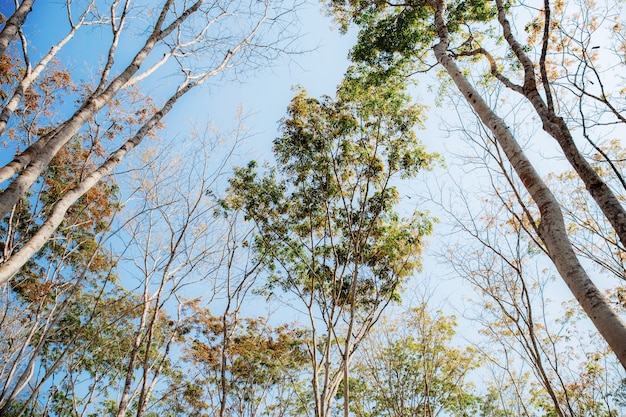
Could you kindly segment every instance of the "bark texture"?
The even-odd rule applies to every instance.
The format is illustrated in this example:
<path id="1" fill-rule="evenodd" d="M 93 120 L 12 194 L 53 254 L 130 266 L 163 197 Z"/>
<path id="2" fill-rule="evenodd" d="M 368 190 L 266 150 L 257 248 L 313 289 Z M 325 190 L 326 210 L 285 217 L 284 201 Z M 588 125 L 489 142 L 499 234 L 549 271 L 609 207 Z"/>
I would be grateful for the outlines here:
<path id="1" fill-rule="evenodd" d="M 559 273 L 595 326 L 617 356 L 622 365 L 626 370 L 626 325 L 611 307 L 609 302 L 591 280 L 577 258 L 568 237 L 561 209 L 555 197 L 527 158 L 518 142 L 511 133 L 503 119 L 496 115 L 467 79 L 448 52 L 449 37 L 445 20 L 446 0 L 436 0 L 433 5 L 435 6 L 435 22 L 438 33 L 439 41 L 433 48 L 438 63 L 442 65 L 466 100 L 477 114 L 485 126 L 489 129 L 537 206 L 541 217 L 539 235 Z"/>
<path id="2" fill-rule="evenodd" d="M 23 0 L 21 4 L 16 9 L 13 15 L 6 21 L 5 26 L 0 33 L 0 57 L 4 55 L 9 44 L 14 39 L 29 13 L 31 12 L 35 0 Z"/>
<path id="3" fill-rule="evenodd" d="M 535 66 L 513 34 L 510 23 L 506 16 L 506 9 L 501 0 L 497 0 L 498 20 L 503 30 L 504 37 L 524 69 L 524 84 L 519 88 L 513 89 L 524 95 L 533 106 L 542 123 L 543 129 L 557 141 L 564 155 L 585 185 L 587 190 L 614 229 L 622 245 L 626 248 L 626 211 L 613 192 L 588 162 L 577 147 L 570 130 L 564 119 L 557 114 L 552 103 L 549 83 L 544 74 L 544 84 L 545 94 L 548 99 L 548 105 L 539 92 L 536 80 Z M 548 27 L 550 23 L 549 4 L 547 6 L 544 25 Z M 544 43 L 548 42 L 548 32 L 544 36 Z M 545 61 L 539 64 L 543 68 Z"/>

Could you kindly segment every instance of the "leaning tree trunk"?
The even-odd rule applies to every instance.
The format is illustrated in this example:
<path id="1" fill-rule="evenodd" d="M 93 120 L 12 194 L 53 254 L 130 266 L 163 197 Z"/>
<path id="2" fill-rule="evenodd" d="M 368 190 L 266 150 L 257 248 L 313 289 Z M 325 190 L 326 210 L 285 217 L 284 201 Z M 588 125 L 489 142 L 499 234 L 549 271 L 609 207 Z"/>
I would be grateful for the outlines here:
<path id="1" fill-rule="evenodd" d="M 241 42 L 226 53 L 218 65 L 193 81 L 188 81 L 182 85 L 176 91 L 156 113 L 129 139 L 106 159 L 98 168 L 88 175 L 72 189 L 67 192 L 54 204 L 48 217 L 36 232 L 19 250 L 0 265 L 0 285 L 7 283 L 29 259 L 46 244 L 63 221 L 66 213 L 73 204 L 93 187 L 103 178 L 111 174 L 127 154 L 139 145 L 148 133 L 154 129 L 176 104 L 179 99 L 194 88 L 203 84 L 208 79 L 225 70 L 235 54 L 246 46 L 251 38 L 258 30 L 264 19 L 262 19 Z M 199 0 L 197 5 L 204 0 Z"/>
<path id="2" fill-rule="evenodd" d="M 43 247 L 63 221 L 67 212 L 71 206 L 105 176 L 110 175 L 113 170 L 130 151 L 138 146 L 146 136 L 161 120 L 171 109 L 179 98 L 199 84 L 198 82 L 188 84 L 171 97 L 162 108 L 151 117 L 138 131 L 134 136 L 127 141 L 117 150 L 110 155 L 104 163 L 93 172 L 85 177 L 78 185 L 63 195 L 54 205 L 48 217 L 34 235 L 13 255 L 0 265 L 0 285 L 6 284 L 34 254 Z"/>
<path id="3" fill-rule="evenodd" d="M 42 137 L 31 146 L 40 148 L 35 153 L 27 148 L 25 152 L 6 166 L 0 169 L 0 181 L 4 181 L 17 173 L 18 175 L 0 195 L 0 217 L 6 216 L 42 173 L 60 149 L 80 130 L 82 126 L 115 97 L 137 71 L 158 43 L 180 26 L 189 16 L 197 11 L 204 0 L 199 0 L 166 27 L 162 29 L 163 25 L 174 0 L 169 0 L 164 6 L 151 34 L 129 65 L 100 93 L 99 89 L 95 91 L 70 118 L 49 134 Z M 23 157 L 28 154 L 28 158 Z"/>
<path id="4" fill-rule="evenodd" d="M 524 69 L 524 84 L 521 88 L 516 90 L 526 97 L 533 106 L 542 123 L 543 129 L 557 141 L 564 155 L 585 185 L 586 189 L 595 201 L 602 212 L 614 229 L 623 246 L 626 247 L 626 211 L 613 192 L 593 168 L 577 147 L 565 120 L 557 114 L 553 108 L 550 89 L 547 79 L 544 79 L 545 94 L 548 99 L 547 105 L 539 93 L 536 81 L 535 67 L 523 48 L 515 38 L 509 22 L 506 16 L 506 9 L 501 0 L 496 0 L 498 11 L 498 20 L 503 30 L 504 37 Z M 549 4 L 545 5 L 547 12 L 544 24 L 547 28 L 550 24 L 549 17 Z M 544 43 L 548 41 L 549 31 L 544 34 Z M 547 50 L 547 43 L 542 49 Z"/>
<path id="5" fill-rule="evenodd" d="M 539 228 L 539 236 L 544 244 L 551 259 L 559 273 L 597 329 L 615 353 L 622 365 L 626 370 L 626 325 L 610 306 L 609 302 L 591 280 L 577 258 L 568 237 L 561 209 L 555 197 L 530 162 L 503 120 L 495 114 L 463 74 L 447 51 L 449 40 L 448 30 L 444 18 L 446 7 L 445 0 L 436 0 L 432 3 L 435 8 L 435 24 L 438 32 L 439 42 L 433 48 L 438 63 L 442 65 L 466 100 L 478 115 L 484 125 L 489 128 L 528 192 L 539 209 L 541 220 Z"/>
<path id="6" fill-rule="evenodd" d="M 5 26 L 0 33 L 0 57 L 2 57 L 6 51 L 10 42 L 14 39 L 29 13 L 31 12 L 34 0 L 23 0 L 21 4 L 16 9 L 14 13 L 8 19 L 5 24 Z"/>

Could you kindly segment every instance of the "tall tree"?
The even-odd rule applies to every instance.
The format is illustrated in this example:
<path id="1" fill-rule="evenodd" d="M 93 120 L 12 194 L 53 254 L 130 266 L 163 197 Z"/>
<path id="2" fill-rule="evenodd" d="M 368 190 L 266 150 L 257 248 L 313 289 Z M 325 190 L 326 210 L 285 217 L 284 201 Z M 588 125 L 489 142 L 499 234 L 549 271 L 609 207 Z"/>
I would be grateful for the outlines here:
<path id="1" fill-rule="evenodd" d="M 620 383 L 623 373 L 616 358 L 600 338 L 595 337 L 575 302 L 569 300 L 561 282 L 554 280 L 540 239 L 532 226 L 538 213 L 530 198 L 506 161 L 506 157 L 476 117 L 461 108 L 464 139 L 473 146 L 466 147 L 460 159 L 462 166 L 451 167 L 447 175 L 454 188 L 446 187 L 449 197 L 438 205 L 452 221 L 444 257 L 447 264 L 476 291 L 466 296 L 475 307 L 475 311 L 466 309 L 464 313 L 487 339 L 484 345 L 476 335 L 469 336 L 479 345 L 492 377 L 490 395 L 495 395 L 516 415 L 530 415 L 546 413 L 562 416 L 620 415 L 622 404 L 618 399 L 622 388 Z M 619 245 L 615 245 L 614 233 L 574 172 L 566 172 L 548 175 L 547 182 L 555 191 L 563 210 L 570 239 L 588 270 L 597 273 L 605 270 L 620 278 Z M 603 156 L 597 153 L 591 163 L 600 173 L 610 169 Z M 619 166 L 620 147 L 614 145 L 603 150 Z M 617 311 L 621 313 L 620 298 L 612 289 L 606 293 Z M 615 280 L 602 279 L 602 283 L 611 287 Z M 517 126 L 517 132 L 523 131 L 525 127 Z M 471 178 L 462 174 L 472 172 Z M 563 309 L 556 308 L 560 301 Z"/>
<path id="2" fill-rule="evenodd" d="M 8 183 L 0 194 L 0 214 L 4 219 L 21 199 L 26 196 L 54 158 L 87 124 L 96 120 L 98 115 L 122 99 L 121 94 L 130 87 L 145 82 L 153 73 L 172 76 L 163 102 L 154 108 L 150 104 L 137 110 L 145 119 L 138 127 L 125 131 L 113 123 L 104 122 L 117 139 L 100 156 L 98 166 L 84 174 L 75 186 L 66 190 L 59 198 L 45 218 L 40 219 L 37 230 L 27 241 L 0 264 L 0 283 L 7 283 L 17 272 L 49 239 L 62 222 L 69 208 L 102 179 L 107 177 L 125 156 L 151 132 L 160 126 L 162 120 L 180 98 L 194 88 L 230 68 L 254 66 L 266 62 L 282 51 L 283 40 L 291 33 L 291 20 L 287 17 L 291 9 L 284 9 L 280 3 L 258 2 L 182 1 L 166 0 L 146 14 L 143 7 L 135 7 L 130 0 L 116 0 L 109 6 L 90 2 L 82 16 L 107 16 L 101 20 L 110 30 L 110 43 L 104 51 L 105 59 L 95 84 L 69 97 L 77 106 L 72 115 L 62 115 L 61 122 L 53 122 L 36 132 L 24 149 L 14 146 L 14 159 L 0 169 L 0 181 Z M 130 60 L 120 57 L 129 53 L 119 49 L 121 38 L 132 35 L 138 46 Z M 72 14 L 68 12 L 71 38 L 79 24 L 71 20 Z M 21 97 L 19 90 L 25 88 L 22 82 L 7 97 Z M 10 114 L 11 99 L 2 106 Z M 64 38 L 53 49 L 67 44 Z M 50 58 L 47 54 L 42 61 Z"/>
<path id="3" fill-rule="evenodd" d="M 3 344 L 1 365 L 3 380 L 0 396 L 0 414 L 13 407 L 17 416 L 29 409 L 37 400 L 41 390 L 67 363 L 72 361 L 69 357 L 90 348 L 96 350 L 105 343 L 99 342 L 108 338 L 109 330 L 102 327 L 109 315 L 107 309 L 110 304 L 118 301 L 119 291 L 114 282 L 115 276 L 110 272 L 114 264 L 109 253 L 102 249 L 99 239 L 77 251 L 72 251 L 60 244 L 46 250 L 46 258 L 50 259 L 50 268 L 46 269 L 34 264 L 20 274 L 11 286 L 7 285 L 2 289 L 3 311 L 0 333 L 7 342 Z M 22 395 L 19 407 L 13 406 L 18 395 Z M 73 363 L 81 363 L 75 368 L 82 366 L 82 359 Z M 100 328 L 100 338 L 97 332 L 95 328 Z M 120 311 L 126 310 L 119 304 Z"/>
<path id="4" fill-rule="evenodd" d="M 236 129 L 225 134 L 209 127 L 186 138 L 176 138 L 179 148 L 150 149 L 137 157 L 136 168 L 123 185 L 133 195 L 123 204 L 109 204 L 115 207 L 126 205 L 126 210 L 118 217 L 116 233 L 99 232 L 98 236 L 105 236 L 110 247 L 123 249 L 115 257 L 87 238 L 100 229 L 107 218 L 103 201 L 88 205 L 74 206 L 79 211 L 65 219 L 69 227 L 55 233 L 70 249 L 53 240 L 15 278 L 3 293 L 7 301 L 0 332 L 9 342 L 3 348 L 2 374 L 6 379 L 0 394 L 0 410 L 13 409 L 17 415 L 29 412 L 37 404 L 44 404 L 43 413 L 54 415 L 84 415 L 95 412 L 116 415 L 146 415 L 150 407 L 163 395 L 160 382 L 174 376 L 172 348 L 185 337 L 185 296 L 193 286 L 195 296 L 213 299 L 224 291 L 218 266 L 231 260 L 231 253 L 222 246 L 229 232 L 221 217 L 214 216 L 214 210 L 219 207 L 213 192 L 223 175 L 229 156 L 240 143 L 236 140 L 225 142 L 222 137 L 237 138 L 245 134 L 240 122 Z M 60 190 L 68 180 L 77 177 L 73 163 L 81 167 L 81 161 L 71 159 L 62 166 L 59 162 L 47 178 L 51 186 L 41 193 L 43 201 L 51 190 Z M 89 193 L 94 193 L 107 184 L 103 182 Z M 236 245 L 230 240 L 227 247 Z"/>
<path id="5" fill-rule="evenodd" d="M 126 211 L 128 217 L 117 237 L 119 246 L 126 248 L 120 258 L 120 268 L 126 268 L 123 278 L 129 287 L 131 281 L 137 285 L 130 290 L 138 301 L 135 308 L 136 318 L 132 324 L 130 349 L 123 354 L 122 376 L 115 386 L 118 398 L 114 414 L 121 417 L 131 413 L 138 417 L 146 415 L 156 396 L 161 397 L 159 381 L 170 373 L 174 362 L 171 353 L 183 339 L 189 325 L 185 321 L 190 297 L 209 300 L 225 296 L 226 285 L 220 272 L 223 265 L 227 265 L 234 254 L 229 249 L 235 245 L 228 238 L 232 233 L 231 226 L 213 213 L 220 207 L 214 193 L 226 169 L 230 155 L 239 144 L 245 131 L 242 120 L 238 120 L 235 130 L 226 133 L 207 126 L 203 130 L 195 131 L 187 138 L 176 138 L 177 149 L 163 147 L 159 153 L 150 149 L 137 157 L 137 162 L 146 164 L 132 174 L 133 181 L 129 181 L 135 191 Z"/>
<path id="6" fill-rule="evenodd" d="M 548 414 L 558 416 L 608 416 L 619 415 L 619 404 L 614 398 L 621 390 L 620 384 L 624 371 L 619 369 L 619 362 L 603 342 L 588 332 L 579 307 L 574 303 L 566 303 L 561 290 L 562 282 L 554 282 L 550 269 L 545 266 L 545 254 L 537 244 L 537 235 L 529 235 L 525 229 L 529 224 L 524 215 L 524 210 L 515 199 L 515 192 L 505 186 L 510 178 L 498 178 L 495 170 L 491 173 L 493 188 L 489 194 L 483 190 L 480 212 L 472 207 L 472 198 L 465 196 L 466 207 L 459 203 L 453 208 L 457 240 L 446 253 L 446 259 L 456 273 L 474 288 L 476 294 L 470 296 L 476 312 L 466 311 L 466 317 L 474 322 L 487 341 L 477 341 L 487 369 L 491 371 L 491 393 L 496 395 L 518 415 Z M 564 309 L 554 308 L 560 300 Z"/>
<path id="7" fill-rule="evenodd" d="M 501 2 L 436 0 L 400 3 L 337 0 L 330 3 L 344 24 L 351 20 L 362 26 L 358 44 L 353 51 L 354 58 L 373 65 L 384 73 L 424 71 L 431 49 L 435 60 L 491 134 L 531 197 L 539 212 L 538 222 L 532 224 L 552 261 L 576 298 L 622 363 L 626 368 L 626 325 L 591 279 L 579 261 L 571 245 L 559 203 L 523 149 L 504 116 L 498 115 L 496 105 L 490 105 L 480 90 L 480 82 L 472 83 L 471 75 L 491 83 L 496 83 L 519 95 L 521 102 L 540 122 L 542 128 L 560 145 L 562 157 L 570 163 L 621 241 L 626 241 L 624 208 L 606 182 L 592 169 L 575 143 L 570 125 L 559 113 L 559 103 L 553 93 L 555 78 L 548 70 L 550 62 L 546 55 L 560 47 L 552 44 L 554 34 L 560 28 L 552 19 L 552 13 L 562 13 L 563 3 L 544 2 L 535 24 L 542 29 L 540 38 L 523 45 L 510 21 L 519 7 Z M 487 72 L 477 62 L 484 58 L 488 64 Z M 492 32 L 503 38 L 504 46 L 492 36 Z M 589 30 L 593 30 L 595 22 L 589 22 Z"/>
<path id="8" fill-rule="evenodd" d="M 75 323 L 70 317 L 82 316 L 86 327 L 93 317 L 89 317 L 101 308 L 96 297 L 91 297 L 109 284 L 111 270 L 115 264 L 112 254 L 101 246 L 102 240 L 107 234 L 111 222 L 118 208 L 116 185 L 111 181 L 103 181 L 93 188 L 68 211 L 63 226 L 35 257 L 24 266 L 10 283 L 5 283 L 0 290 L 3 300 L 3 319 L 0 324 L 0 332 L 9 343 L 4 346 L 2 364 L 3 383 L 0 396 L 0 409 L 5 410 L 19 393 L 29 385 L 39 387 L 54 374 L 54 369 L 64 363 L 64 356 L 73 352 L 84 334 L 76 328 L 69 330 Z M 62 152 L 55 157 L 46 171 L 40 190 L 36 195 L 22 199 L 14 209 L 6 223 L 1 225 L 0 229 L 4 234 L 4 254 L 8 257 L 14 248 L 19 248 L 31 236 L 36 225 L 37 216 L 48 211 L 62 192 L 75 183 L 83 171 L 94 165 L 89 155 L 95 148 L 82 149 L 82 140 L 77 138 L 71 142 L 71 152 Z M 55 347 L 55 358 L 50 360 L 43 375 L 35 377 L 34 371 L 39 365 L 41 356 L 51 348 L 49 339 L 58 340 L 59 333 L 68 336 L 61 343 L 64 348 Z M 28 406 L 29 400 L 22 405 Z"/>
<path id="9" fill-rule="evenodd" d="M 596 208 L 586 192 L 584 185 L 571 170 L 551 174 L 547 179 L 548 184 L 552 185 L 556 191 L 556 195 L 563 207 L 566 222 L 573 246 L 582 258 L 586 258 L 600 268 L 596 269 L 610 276 L 618 277 L 622 280 L 626 280 L 626 250 L 616 238 L 611 226 Z M 619 187 L 622 180 L 616 173 L 624 172 L 626 152 L 621 142 L 617 138 L 602 144 L 598 144 L 598 150 L 591 152 L 591 166 L 601 175 L 608 178 L 609 185 L 615 188 Z"/>
<path id="10" fill-rule="evenodd" d="M 308 317 L 310 328 L 309 356 L 316 417 L 330 416 L 337 390 L 343 380 L 344 415 L 348 415 L 350 398 L 348 379 L 351 359 L 362 341 L 390 302 L 397 300 L 404 279 L 419 269 L 423 237 L 430 232 L 432 221 L 426 213 L 415 212 L 411 218 L 401 219 L 394 209 L 400 198 L 395 185 L 399 178 L 412 178 L 421 170 L 429 167 L 435 156 L 425 152 L 412 129 L 421 123 L 421 107 L 407 104 L 409 99 L 400 80 L 389 81 L 373 87 L 364 81 L 370 75 L 353 68 L 339 88 L 335 101 L 326 96 L 320 100 L 308 96 L 305 91 L 300 90 L 290 104 L 287 117 L 282 121 L 282 135 L 273 142 L 278 166 L 260 175 L 254 163 L 237 170 L 230 186 L 230 196 L 224 204 L 231 207 L 241 207 L 256 227 L 255 247 L 261 260 L 271 271 L 267 286 L 268 292 L 281 289 L 294 295 Z"/>

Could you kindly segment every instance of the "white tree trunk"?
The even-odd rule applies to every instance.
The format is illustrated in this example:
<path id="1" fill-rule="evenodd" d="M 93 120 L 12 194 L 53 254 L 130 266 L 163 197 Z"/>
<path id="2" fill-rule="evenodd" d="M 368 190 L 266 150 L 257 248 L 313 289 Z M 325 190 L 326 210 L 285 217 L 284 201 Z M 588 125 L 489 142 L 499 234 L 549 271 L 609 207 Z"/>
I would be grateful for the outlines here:
<path id="1" fill-rule="evenodd" d="M 66 121 L 59 126 L 52 134 L 43 136 L 32 146 L 38 149 L 34 152 L 29 148 L 24 152 L 30 156 L 25 167 L 15 163 L 9 164 L 0 170 L 0 181 L 20 173 L 0 195 L 0 216 L 4 217 L 27 191 L 42 173 L 60 149 L 79 131 L 81 127 L 109 102 L 127 83 L 138 70 L 158 42 L 167 36 L 178 27 L 192 14 L 197 11 L 204 0 L 199 0 L 164 29 L 160 29 L 174 0 L 168 0 L 164 6 L 151 34 L 143 46 L 123 72 L 118 76 L 100 93 L 94 94 L 87 98 L 80 108 Z"/>
<path id="2" fill-rule="evenodd" d="M 0 285 L 6 284 L 34 254 L 45 245 L 62 222 L 68 209 L 82 196 L 86 193 L 99 181 L 104 177 L 110 174 L 113 170 L 130 151 L 140 144 L 147 134 L 155 127 L 174 105 L 176 101 L 197 84 L 193 83 L 180 90 L 172 97 L 168 101 L 139 131 L 116 151 L 96 170 L 81 181 L 76 187 L 69 191 L 54 205 L 48 218 L 26 244 L 16 253 L 0 265 Z"/>
<path id="3" fill-rule="evenodd" d="M 265 11 L 258 16 L 258 21 L 240 41 L 225 53 L 221 60 L 214 67 L 192 77 L 188 77 L 160 109 L 128 140 L 121 147 L 111 154 L 101 166 L 87 176 L 74 188 L 65 193 L 54 205 L 48 217 L 32 237 L 15 253 L 0 263 L 0 283 L 7 283 L 29 259 L 46 244 L 63 221 L 69 208 L 102 178 L 111 174 L 113 170 L 130 151 L 140 144 L 147 134 L 155 128 L 181 97 L 195 87 L 201 85 L 207 80 L 228 68 L 235 55 L 249 47 L 259 47 L 251 41 L 267 20 L 268 4 L 265 4 Z M 119 89 L 124 87 L 157 41 L 175 29 L 187 17 L 196 11 L 204 0 L 199 0 L 182 14 L 164 30 L 159 30 L 167 11 L 166 7 L 173 2 L 170 0 L 163 9 L 153 33 L 140 52 L 122 74 L 114 79 L 104 91 L 96 97 L 90 98 L 75 115 L 48 135 L 44 136 L 24 153 L 34 153 L 33 160 L 0 196 L 0 205 L 3 209 L 8 204 L 17 202 L 41 173 L 57 152 L 81 126 L 111 99 Z"/>
<path id="4" fill-rule="evenodd" d="M 575 255 L 567 234 L 560 206 L 552 193 L 530 162 L 502 119 L 496 115 L 466 78 L 447 51 L 449 40 L 447 28 L 444 18 L 446 7 L 445 0 L 435 0 L 435 22 L 440 42 L 433 47 L 437 61 L 442 65 L 466 100 L 478 115 L 485 126 L 488 127 L 503 150 L 512 166 L 539 209 L 541 217 L 539 234 L 552 260 L 560 274 L 597 329 L 615 353 L 623 366 L 626 368 L 626 325 L 611 307 L 608 301 L 591 280 Z"/>
<path id="5" fill-rule="evenodd" d="M 552 105 L 547 105 L 539 93 L 536 81 L 535 66 L 515 37 L 506 16 L 506 10 L 501 0 L 497 0 L 498 20 L 503 30 L 504 37 L 524 68 L 524 85 L 515 91 L 521 92 L 533 106 L 536 112 L 542 121 L 543 129 L 555 139 L 569 162 L 585 185 L 586 188 L 614 229 L 623 246 L 626 246 L 626 211 L 612 191 L 588 162 L 577 147 L 565 120 L 556 114 Z M 551 100 L 551 93 L 549 90 L 545 92 L 549 100 Z M 548 80 L 544 80 L 547 89 L 549 89 Z M 543 25 L 550 25 L 549 20 Z"/>
<path id="6" fill-rule="evenodd" d="M 77 186 L 63 195 L 53 207 L 49 216 L 38 230 L 20 250 L 0 265 L 0 285 L 7 283 L 32 256 L 43 247 L 63 221 L 65 215 L 70 207 L 104 177 L 110 175 L 128 153 L 142 142 L 146 135 L 156 127 L 167 113 L 173 108 L 177 101 L 193 88 L 203 84 L 208 79 L 225 70 L 235 53 L 247 46 L 251 38 L 259 29 L 266 18 L 262 18 L 246 37 L 237 45 L 226 53 L 219 65 L 203 74 L 193 82 L 184 83 L 150 119 L 138 130 L 134 136 L 124 143 L 121 147 L 111 154 L 101 166 L 82 180 Z"/>

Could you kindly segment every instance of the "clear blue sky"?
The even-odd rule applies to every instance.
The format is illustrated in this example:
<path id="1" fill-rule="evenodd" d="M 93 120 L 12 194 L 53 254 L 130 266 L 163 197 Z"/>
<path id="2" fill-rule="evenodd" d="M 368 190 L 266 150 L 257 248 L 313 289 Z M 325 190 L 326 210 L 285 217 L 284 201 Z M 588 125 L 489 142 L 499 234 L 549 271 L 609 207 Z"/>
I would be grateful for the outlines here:
<path id="1" fill-rule="evenodd" d="M 222 122 L 231 123 L 238 107 L 243 105 L 246 112 L 253 115 L 248 126 L 253 132 L 258 133 L 252 144 L 254 158 L 271 158 L 270 144 L 277 134 L 278 122 L 285 114 L 286 109 L 293 95 L 293 86 L 304 86 L 311 96 L 329 95 L 334 96 L 335 90 L 349 64 L 347 55 L 356 38 L 355 33 L 341 35 L 329 17 L 324 16 L 321 3 L 313 1 L 299 12 L 302 23 L 300 44 L 304 53 L 285 57 L 273 67 L 258 71 L 242 82 L 231 82 L 218 89 L 212 89 L 208 98 L 205 91 L 199 90 L 192 93 L 176 111 L 177 118 L 190 118 L 196 111 L 191 109 L 206 108 L 206 115 L 218 125 Z"/>
<path id="2" fill-rule="evenodd" d="M 238 107 L 243 106 L 246 112 L 254 115 L 249 122 L 249 128 L 258 134 L 255 139 L 254 151 L 260 157 L 269 157 L 269 144 L 276 135 L 277 121 L 284 116 L 286 108 L 293 94 L 292 87 L 302 85 L 314 96 L 325 94 L 332 95 L 348 64 L 347 55 L 355 35 L 341 35 L 329 17 L 324 16 L 321 3 L 313 0 L 302 7 L 298 14 L 301 21 L 299 48 L 307 52 L 300 55 L 285 56 L 272 67 L 248 73 L 245 80 L 232 81 L 218 87 L 204 87 L 190 92 L 166 118 L 166 123 L 177 134 L 181 134 L 181 126 L 187 125 L 191 121 L 200 123 L 204 120 L 211 120 L 218 126 L 230 126 L 233 122 Z M 33 57 L 40 53 L 44 53 L 61 38 L 67 29 L 64 2 L 38 0 L 28 18 L 25 27 L 28 33 Z M 62 65 L 84 72 L 84 78 L 88 78 L 90 73 L 95 73 L 104 59 L 105 48 L 109 42 L 103 42 L 108 35 L 107 29 L 81 29 L 81 35 L 69 43 L 59 55 Z M 14 6 L 8 2 L 2 2 L 0 10 L 5 16 L 11 14 Z M 122 45 L 119 50 L 134 53 L 135 48 Z"/>

